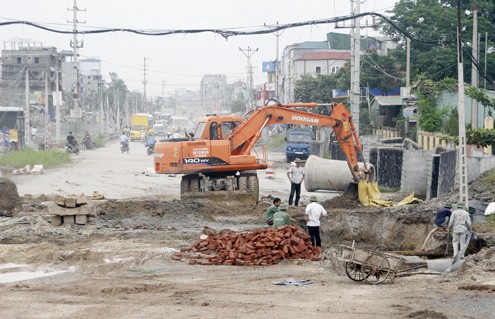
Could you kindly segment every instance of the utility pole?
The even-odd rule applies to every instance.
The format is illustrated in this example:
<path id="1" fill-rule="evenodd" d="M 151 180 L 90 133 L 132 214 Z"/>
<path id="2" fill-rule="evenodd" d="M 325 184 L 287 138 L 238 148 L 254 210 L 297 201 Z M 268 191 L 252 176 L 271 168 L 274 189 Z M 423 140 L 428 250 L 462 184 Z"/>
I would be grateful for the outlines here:
<path id="1" fill-rule="evenodd" d="M 115 98 L 117 109 L 116 126 L 118 131 L 121 131 L 120 120 L 120 99 L 118 90 L 115 94 Z"/>
<path id="2" fill-rule="evenodd" d="M 360 45 L 360 39 L 361 41 L 360 32 L 361 27 L 360 24 L 360 18 L 355 18 L 353 21 L 353 27 L 351 33 L 351 87 L 350 94 L 351 114 L 355 129 L 359 133 L 359 118 L 360 96 L 360 56 L 361 52 Z M 360 0 L 351 0 L 351 15 L 358 15 L 360 12 Z"/>
<path id="3" fill-rule="evenodd" d="M 406 88 L 409 88 L 410 86 L 410 44 L 411 42 L 409 37 L 406 37 Z"/>
<path id="4" fill-rule="evenodd" d="M 487 73 L 487 63 L 488 39 L 488 32 L 485 32 L 485 41 L 484 58 L 484 74 L 486 75 Z M 486 77 L 485 75 L 484 80 L 484 88 L 486 91 L 487 82 Z"/>
<path id="5" fill-rule="evenodd" d="M 461 9 L 461 0 L 457 0 L 457 44 L 458 66 L 458 109 L 459 133 L 458 156 L 458 162 L 459 194 L 459 201 L 464 202 L 467 208 L 469 207 L 468 202 L 467 160 L 466 151 L 466 140 L 465 117 L 464 94 L 464 79 L 462 42 Z"/>
<path id="6" fill-rule="evenodd" d="M 473 24 L 472 47 L 472 56 L 473 58 L 471 76 L 471 86 L 478 89 L 478 70 L 476 64 L 478 61 L 478 10 L 477 3 L 474 3 L 473 8 Z M 478 128 L 478 103 L 475 99 L 471 99 L 471 126 L 474 130 Z"/>
<path id="7" fill-rule="evenodd" d="M 276 41 L 276 52 L 275 71 L 275 97 L 278 101 L 279 99 L 279 38 L 282 32 L 278 31 L 276 33 L 275 31 Z M 277 20 L 277 28 L 279 24 L 279 23 Z"/>
<path id="8" fill-rule="evenodd" d="M 55 82 L 56 87 L 55 90 L 55 94 L 56 98 L 54 98 L 56 109 L 55 119 L 56 123 L 56 144 L 60 143 L 61 138 L 60 137 L 60 100 L 61 100 L 60 96 L 59 85 L 59 73 L 57 68 L 56 71 L 56 75 Z"/>
<path id="9" fill-rule="evenodd" d="M 144 61 L 143 78 L 142 82 L 143 84 L 143 110 L 145 113 L 149 113 L 148 111 L 147 104 L 146 87 L 147 81 L 148 83 L 147 76 L 147 67 L 146 63 L 147 59 L 148 58 L 144 57 Z"/>
<path id="10" fill-rule="evenodd" d="M 248 48 L 246 49 L 239 48 L 239 49 L 247 58 L 247 84 L 249 88 L 249 93 L 248 108 L 250 109 L 254 109 L 253 104 L 253 90 L 254 92 L 253 83 L 253 72 L 251 64 L 251 57 L 254 53 L 258 51 L 258 48 L 254 49 L 256 50 L 251 49 L 248 45 Z"/>
<path id="11" fill-rule="evenodd" d="M 45 126 L 44 141 L 44 145 L 45 149 L 48 148 L 49 142 L 49 133 L 50 135 L 49 128 L 49 120 L 48 99 L 48 86 L 49 70 L 48 68 L 45 72 L 45 97 L 44 101 L 45 121 Z"/>
<path id="12" fill-rule="evenodd" d="M 103 88 L 104 83 L 105 82 L 101 81 L 100 92 L 99 91 L 100 97 L 100 133 L 103 134 L 104 132 L 104 111 L 103 92 L 104 86 Z"/>
<path id="13" fill-rule="evenodd" d="M 24 138 L 25 142 L 24 144 L 25 146 L 29 145 L 30 137 L 30 106 L 29 85 L 29 69 L 27 65 L 25 68 L 25 109 L 24 114 L 25 112 L 24 133 L 25 137 Z"/>
<path id="14" fill-rule="evenodd" d="M 74 0 L 72 9 L 69 8 L 68 11 L 73 11 L 73 20 L 67 22 L 73 22 L 73 39 L 70 44 L 73 49 L 73 67 L 75 71 L 76 77 L 75 88 L 75 92 L 73 92 L 74 112 L 75 117 L 81 117 L 81 112 L 79 104 L 79 94 L 80 90 L 79 73 L 78 57 L 79 53 L 79 48 L 83 48 L 83 42 L 79 42 L 77 38 L 78 27 L 78 23 L 85 23 L 83 22 L 79 22 L 77 18 L 77 13 L 80 11 L 86 11 L 78 9 L 77 4 L 77 0 Z"/>

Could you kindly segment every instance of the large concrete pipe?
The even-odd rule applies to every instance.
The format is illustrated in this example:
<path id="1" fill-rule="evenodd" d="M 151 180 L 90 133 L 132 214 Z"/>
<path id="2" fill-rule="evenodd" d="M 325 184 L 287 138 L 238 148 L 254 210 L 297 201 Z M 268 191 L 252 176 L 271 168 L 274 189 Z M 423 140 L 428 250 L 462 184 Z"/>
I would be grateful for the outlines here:
<path id="1" fill-rule="evenodd" d="M 345 191 L 350 183 L 354 180 L 346 161 L 324 159 L 314 155 L 311 155 L 307 160 L 304 167 L 305 178 L 304 181 L 305 187 L 307 191 L 326 190 L 334 190 Z M 375 181 L 374 166 L 368 163 L 365 165 L 372 172 L 369 177 L 369 181 Z M 364 163 L 360 162 L 359 165 L 360 168 L 364 168 Z"/>

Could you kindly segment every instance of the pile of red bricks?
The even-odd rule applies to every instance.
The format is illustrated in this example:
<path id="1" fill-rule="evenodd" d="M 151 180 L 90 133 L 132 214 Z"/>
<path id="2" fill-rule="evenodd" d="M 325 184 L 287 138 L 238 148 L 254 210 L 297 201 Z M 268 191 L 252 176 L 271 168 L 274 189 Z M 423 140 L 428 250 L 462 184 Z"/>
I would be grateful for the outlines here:
<path id="1" fill-rule="evenodd" d="M 309 240 L 310 237 L 303 231 L 293 226 L 286 226 L 278 229 L 260 229 L 252 232 L 242 233 L 229 232 L 225 234 L 208 236 L 204 235 L 193 246 L 181 249 L 181 251 L 172 255 L 172 259 L 179 261 L 189 259 L 189 264 L 212 265 L 264 266 L 276 264 L 284 259 L 301 259 L 320 260 L 320 251 L 319 247 L 313 247 Z"/>

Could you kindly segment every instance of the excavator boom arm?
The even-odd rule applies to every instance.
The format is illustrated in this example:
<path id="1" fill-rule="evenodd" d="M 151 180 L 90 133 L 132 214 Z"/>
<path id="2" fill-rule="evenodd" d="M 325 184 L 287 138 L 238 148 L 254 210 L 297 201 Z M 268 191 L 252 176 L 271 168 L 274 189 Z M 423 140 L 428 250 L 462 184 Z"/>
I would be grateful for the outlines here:
<path id="1" fill-rule="evenodd" d="M 346 158 L 352 174 L 357 181 L 359 174 L 357 167 L 359 161 L 356 149 L 361 153 L 362 147 L 355 131 L 351 116 L 349 112 L 342 103 L 333 103 L 331 116 L 311 113 L 290 108 L 291 107 L 316 107 L 317 103 L 308 103 L 302 105 L 298 104 L 288 105 L 268 106 L 262 107 L 251 113 L 246 121 L 240 125 L 233 131 L 229 137 L 231 149 L 242 155 L 249 154 L 252 149 L 261 136 L 263 128 L 276 124 L 287 124 L 332 127 L 338 142 Z"/>

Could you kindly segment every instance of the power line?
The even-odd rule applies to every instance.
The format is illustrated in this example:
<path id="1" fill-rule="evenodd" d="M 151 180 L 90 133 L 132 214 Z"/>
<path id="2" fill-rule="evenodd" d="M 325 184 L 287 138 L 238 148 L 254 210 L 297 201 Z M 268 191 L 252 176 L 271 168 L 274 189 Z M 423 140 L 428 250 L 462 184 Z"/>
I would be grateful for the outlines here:
<path id="1" fill-rule="evenodd" d="M 454 43 L 454 40 L 438 39 L 440 40 L 430 40 L 417 38 L 412 34 L 406 30 L 401 29 L 397 24 L 388 17 L 382 14 L 375 12 L 365 12 L 358 14 L 298 22 L 274 25 L 269 26 L 269 29 L 265 28 L 269 25 L 260 26 L 256 29 L 245 31 L 238 31 L 242 28 L 231 28 L 219 29 L 215 28 L 199 29 L 173 29 L 169 30 L 161 29 L 151 30 L 124 28 L 97 28 L 86 30 L 64 30 L 59 28 L 51 27 L 29 21 L 21 20 L 17 20 L 4 22 L 0 22 L 0 26 L 17 25 L 26 25 L 41 29 L 46 31 L 63 34 L 100 34 L 116 32 L 124 32 L 148 36 L 164 36 L 178 34 L 189 34 L 212 33 L 220 35 L 227 39 L 232 36 L 255 35 L 267 34 L 291 28 L 315 25 L 336 23 L 356 19 L 367 16 L 378 17 L 384 20 L 406 37 L 414 41 L 433 44 Z"/>

